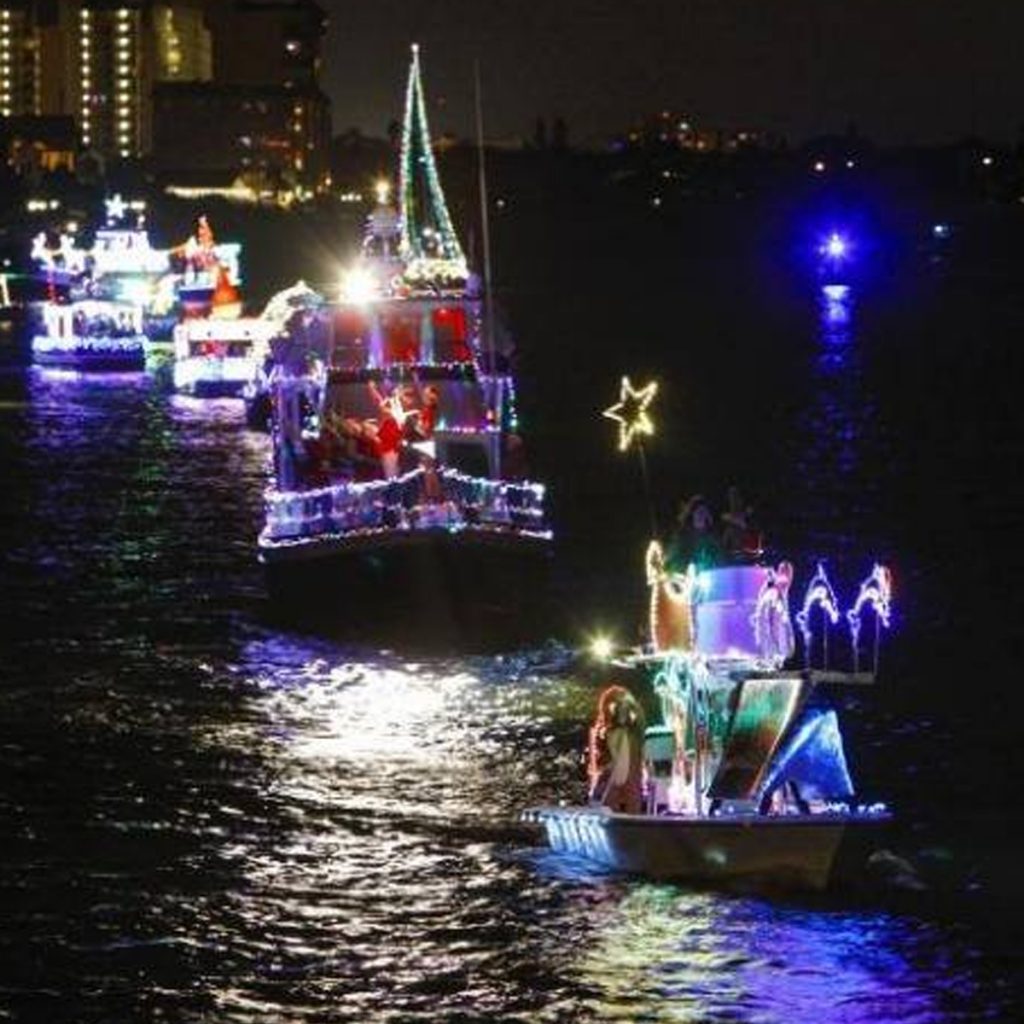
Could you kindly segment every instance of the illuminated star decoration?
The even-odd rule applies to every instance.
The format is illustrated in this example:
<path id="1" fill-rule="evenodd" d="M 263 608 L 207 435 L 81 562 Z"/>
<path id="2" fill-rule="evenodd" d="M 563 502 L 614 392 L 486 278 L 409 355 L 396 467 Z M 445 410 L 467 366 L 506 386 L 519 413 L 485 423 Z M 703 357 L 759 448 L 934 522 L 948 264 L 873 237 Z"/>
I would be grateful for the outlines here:
<path id="1" fill-rule="evenodd" d="M 127 205 L 119 193 L 105 201 L 106 213 L 108 224 L 118 224 L 123 220 L 127 207 Z"/>
<path id="2" fill-rule="evenodd" d="M 621 384 L 620 401 L 602 412 L 602 416 L 615 421 L 619 424 L 619 450 L 623 452 L 629 448 L 635 439 L 639 440 L 642 435 L 652 436 L 655 432 L 654 423 L 649 414 L 648 409 L 657 393 L 658 385 L 656 381 L 652 381 L 640 389 L 634 389 L 628 377 L 623 376 Z"/>

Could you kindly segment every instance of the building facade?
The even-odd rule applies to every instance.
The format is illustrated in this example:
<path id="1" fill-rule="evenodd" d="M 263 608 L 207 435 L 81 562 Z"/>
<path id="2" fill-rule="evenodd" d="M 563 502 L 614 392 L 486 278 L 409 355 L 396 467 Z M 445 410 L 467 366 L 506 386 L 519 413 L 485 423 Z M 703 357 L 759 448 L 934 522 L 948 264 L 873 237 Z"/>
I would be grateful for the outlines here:
<path id="1" fill-rule="evenodd" d="M 330 106 L 319 85 L 326 18 L 314 0 L 178 0 L 164 4 L 147 0 L 0 0 L 0 115 L 9 118 L 72 116 L 83 147 L 105 160 L 151 158 L 158 169 L 213 166 L 222 171 L 263 168 L 313 188 L 325 175 L 330 137 Z"/>

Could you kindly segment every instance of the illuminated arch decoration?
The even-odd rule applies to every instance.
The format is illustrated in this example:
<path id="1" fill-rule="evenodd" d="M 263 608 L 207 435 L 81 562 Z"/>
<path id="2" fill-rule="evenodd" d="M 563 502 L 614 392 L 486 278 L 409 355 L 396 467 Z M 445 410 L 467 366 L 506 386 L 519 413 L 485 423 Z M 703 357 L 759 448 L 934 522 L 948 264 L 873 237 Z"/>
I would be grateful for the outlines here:
<path id="1" fill-rule="evenodd" d="M 658 387 L 657 381 L 652 381 L 638 389 L 634 388 L 628 376 L 624 376 L 621 382 L 619 402 L 603 411 L 602 416 L 619 423 L 619 451 L 626 452 L 635 441 L 639 442 L 643 436 L 654 436 L 655 426 L 648 410 L 657 393 Z"/>
<path id="2" fill-rule="evenodd" d="M 890 571 L 886 566 L 876 563 L 867 579 L 862 583 L 855 603 L 846 616 L 850 629 L 854 666 L 854 670 L 858 671 L 859 643 L 863 610 L 869 606 L 876 614 L 876 628 L 883 627 L 888 629 L 891 621 L 892 580 Z M 877 668 L 877 645 L 876 643 L 875 662 Z"/>
<path id="3" fill-rule="evenodd" d="M 420 70 L 419 47 L 413 43 L 405 106 L 401 147 L 399 189 L 400 193 L 400 256 L 406 264 L 406 277 L 413 279 L 465 280 L 468 276 L 466 260 L 448 211 L 433 155 Z"/>
<path id="4" fill-rule="evenodd" d="M 780 563 L 777 569 L 768 568 L 765 579 L 760 589 L 751 621 L 760 655 L 766 662 L 774 666 L 779 666 L 792 656 L 795 650 L 795 640 L 789 611 L 788 594 L 793 575 L 793 566 L 785 561 Z"/>
<path id="5" fill-rule="evenodd" d="M 665 568 L 663 551 L 659 542 L 653 540 L 648 547 L 645 560 L 647 583 L 650 590 L 649 625 L 652 646 L 655 652 L 678 651 L 693 651 L 695 644 L 695 631 L 692 602 L 697 580 L 695 567 L 691 564 L 683 574 L 670 572 Z"/>
<path id="6" fill-rule="evenodd" d="M 813 632 L 811 618 L 814 608 L 820 607 L 828 622 L 834 625 L 840 620 L 840 612 L 835 593 L 825 571 L 823 563 L 819 561 L 815 573 L 807 587 L 802 607 L 795 617 L 803 638 L 805 663 L 810 667 Z M 827 643 L 828 629 L 826 624 L 824 636 L 824 667 L 827 667 Z"/>

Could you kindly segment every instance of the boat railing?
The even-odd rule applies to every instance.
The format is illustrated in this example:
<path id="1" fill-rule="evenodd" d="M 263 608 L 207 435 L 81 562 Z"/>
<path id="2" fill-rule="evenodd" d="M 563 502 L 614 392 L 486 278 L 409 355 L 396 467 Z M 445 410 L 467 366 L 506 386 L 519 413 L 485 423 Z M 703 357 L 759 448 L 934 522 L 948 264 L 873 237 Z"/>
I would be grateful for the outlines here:
<path id="1" fill-rule="evenodd" d="M 513 482 L 471 476 L 445 466 L 434 472 L 439 486 L 428 500 L 424 470 L 419 468 L 393 479 L 360 482 L 348 481 L 306 491 L 269 491 L 266 497 L 266 524 L 262 538 L 267 543 L 295 541 L 329 534 L 355 536 L 369 532 L 392 531 L 399 533 L 430 529 L 446 529 L 453 532 L 464 529 L 520 534 L 546 538 L 551 536 L 544 519 L 544 485 L 522 481 Z"/>

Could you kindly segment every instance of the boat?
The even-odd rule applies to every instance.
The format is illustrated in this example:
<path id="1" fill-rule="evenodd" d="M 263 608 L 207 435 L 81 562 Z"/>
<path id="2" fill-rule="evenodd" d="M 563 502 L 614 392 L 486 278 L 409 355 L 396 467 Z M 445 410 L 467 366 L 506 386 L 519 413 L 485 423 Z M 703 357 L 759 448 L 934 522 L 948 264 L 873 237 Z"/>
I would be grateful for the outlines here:
<path id="1" fill-rule="evenodd" d="M 175 274 L 175 292 L 183 318 L 216 315 L 223 319 L 241 315 L 242 307 L 238 291 L 241 281 L 239 265 L 241 247 L 239 243 L 224 243 L 216 241 L 209 219 L 205 214 L 198 216 L 194 232 L 185 242 L 169 250 L 170 265 Z"/>
<path id="2" fill-rule="evenodd" d="M 616 684 L 602 691 L 588 741 L 589 803 L 528 809 L 523 818 L 542 827 L 551 848 L 620 871 L 662 879 L 729 885 L 765 885 L 820 890 L 833 883 L 836 863 L 845 847 L 861 851 L 880 838 L 893 816 L 883 803 L 858 801 L 849 770 L 834 697 L 837 687 L 871 685 L 876 679 L 879 630 L 890 622 L 891 579 L 887 569 L 876 564 L 846 617 L 851 641 L 849 662 L 839 671 L 825 661 L 828 633 L 842 618 L 824 568 L 819 564 L 796 619 L 804 647 L 803 665 L 793 666 L 796 644 L 788 602 L 792 566 L 734 565 L 679 572 L 666 570 L 659 545 L 652 544 L 647 565 L 651 596 L 650 645 L 623 658 L 620 663 L 649 677 L 658 710 L 656 723 L 648 727 L 643 704 L 629 688 Z M 874 660 L 869 670 L 861 670 L 861 618 L 875 615 Z"/>
<path id="3" fill-rule="evenodd" d="M 321 304 L 300 302 L 272 343 L 270 387 L 274 465 L 258 552 L 277 606 L 311 606 L 384 633 L 391 626 L 406 641 L 422 625 L 425 634 L 457 632 L 462 638 L 517 634 L 528 626 L 527 609 L 538 609 L 553 537 L 544 510 L 545 486 L 525 478 L 508 350 L 498 344 L 485 314 L 484 288 L 469 269 L 449 215 L 434 162 L 426 120 L 418 50 L 414 46 L 408 81 L 397 207 L 391 206 L 391 187 L 381 184 L 358 259 L 345 275 L 336 295 Z"/>
<path id="4" fill-rule="evenodd" d="M 131 370 L 144 368 L 146 339 L 143 332 L 141 310 L 136 304 L 94 299 L 83 299 L 67 303 L 49 301 L 43 304 L 41 311 L 42 326 L 32 338 L 33 359 L 39 365 L 80 370 Z"/>
<path id="5" fill-rule="evenodd" d="M 278 335 L 286 335 L 292 324 L 300 323 L 311 314 L 315 315 L 321 310 L 325 302 L 324 297 L 300 279 L 295 284 L 280 291 L 271 297 L 260 315 L 265 336 L 268 340 Z M 268 342 L 261 360 L 257 359 L 253 372 L 243 386 L 242 395 L 246 411 L 246 423 L 252 429 L 269 433 L 272 420 L 271 388 L 270 384 L 273 362 Z"/>
<path id="6" fill-rule="evenodd" d="M 176 391 L 199 397 L 242 396 L 245 389 L 252 385 L 268 353 L 269 334 L 273 327 L 259 317 L 224 319 L 216 317 L 187 318 L 175 326 L 173 334 L 174 346 L 173 380 Z"/>
<path id="7" fill-rule="evenodd" d="M 114 195 L 104 200 L 105 214 L 103 225 L 97 228 L 91 247 L 80 246 L 76 237 L 65 232 L 54 242 L 44 231 L 33 240 L 32 259 L 54 297 L 74 299 L 88 298 L 135 304 L 142 309 L 144 330 L 149 351 L 160 351 L 173 341 L 173 328 L 185 318 L 215 315 L 221 318 L 241 315 L 239 262 L 241 245 L 216 241 L 207 216 L 198 216 L 194 232 L 181 244 L 165 249 L 154 247 L 146 223 L 147 201 Z"/>

